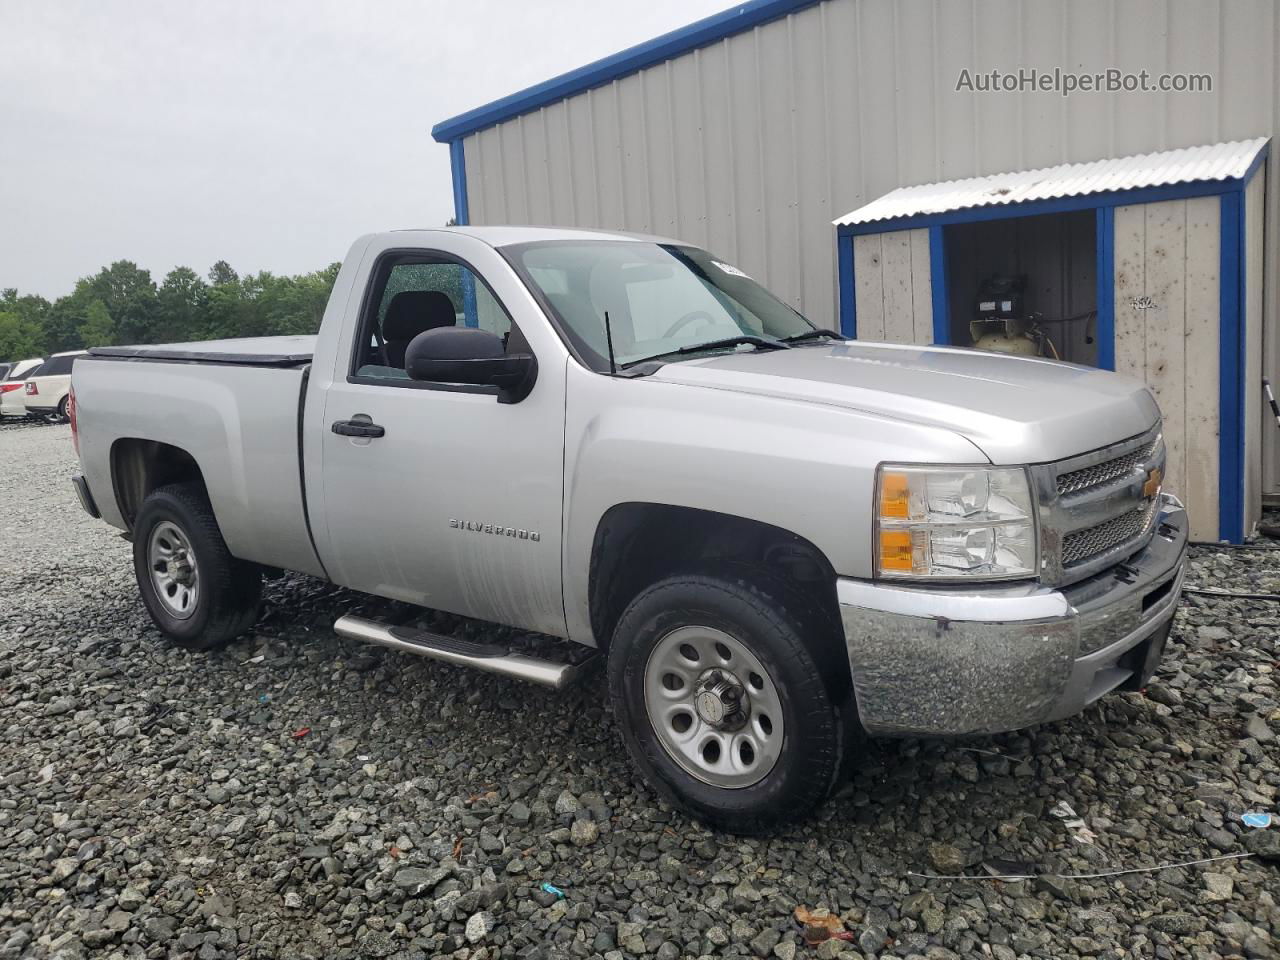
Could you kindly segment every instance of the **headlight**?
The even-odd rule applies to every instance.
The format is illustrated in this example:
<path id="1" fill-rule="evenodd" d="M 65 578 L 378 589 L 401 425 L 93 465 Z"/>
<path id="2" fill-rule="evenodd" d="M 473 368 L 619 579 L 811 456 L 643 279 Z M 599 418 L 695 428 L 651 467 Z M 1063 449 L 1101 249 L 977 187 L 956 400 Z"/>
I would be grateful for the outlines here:
<path id="1" fill-rule="evenodd" d="M 1034 514 L 1027 471 L 1020 467 L 953 467 L 882 464 L 877 473 L 878 526 L 875 545 L 876 575 L 885 578 L 924 579 L 1011 579 L 1031 577 L 1037 574 L 1038 553 Z"/>

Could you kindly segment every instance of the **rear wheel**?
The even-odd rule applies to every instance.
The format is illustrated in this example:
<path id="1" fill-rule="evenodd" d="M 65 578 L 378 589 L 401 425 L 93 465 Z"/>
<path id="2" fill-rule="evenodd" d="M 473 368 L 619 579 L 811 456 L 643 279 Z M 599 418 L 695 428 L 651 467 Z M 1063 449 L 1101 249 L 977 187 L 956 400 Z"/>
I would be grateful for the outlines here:
<path id="1" fill-rule="evenodd" d="M 197 484 L 177 484 L 157 489 L 144 500 L 133 530 L 133 560 L 141 596 L 157 628 L 179 645 L 192 650 L 208 649 L 224 644 L 251 627 L 257 620 L 261 596 L 261 576 L 258 566 L 234 558 L 228 551 L 203 488 Z"/>
<path id="2" fill-rule="evenodd" d="M 619 621 L 609 653 L 610 693 L 629 754 L 652 786 L 668 800 L 720 829 L 753 834 L 808 815 L 828 797 L 840 773 L 845 737 L 841 711 L 821 666 L 825 658 L 811 647 L 801 620 L 758 586 L 744 581 L 693 575 L 669 578 L 646 589 L 633 600 Z"/>
<path id="3" fill-rule="evenodd" d="M 64 397 L 59 403 L 57 408 L 56 417 L 57 422 L 64 423 L 69 422 L 69 401 L 68 397 Z"/>

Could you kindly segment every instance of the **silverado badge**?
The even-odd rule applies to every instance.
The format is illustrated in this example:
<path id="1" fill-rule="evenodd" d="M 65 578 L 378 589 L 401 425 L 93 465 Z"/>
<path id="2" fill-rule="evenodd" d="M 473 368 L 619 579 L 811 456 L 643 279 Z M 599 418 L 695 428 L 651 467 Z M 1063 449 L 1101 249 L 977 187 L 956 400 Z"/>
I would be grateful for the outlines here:
<path id="1" fill-rule="evenodd" d="M 537 542 L 541 539 L 540 532 L 479 521 L 465 520 L 450 518 L 448 522 L 450 528 L 461 530 L 507 537 Z"/>

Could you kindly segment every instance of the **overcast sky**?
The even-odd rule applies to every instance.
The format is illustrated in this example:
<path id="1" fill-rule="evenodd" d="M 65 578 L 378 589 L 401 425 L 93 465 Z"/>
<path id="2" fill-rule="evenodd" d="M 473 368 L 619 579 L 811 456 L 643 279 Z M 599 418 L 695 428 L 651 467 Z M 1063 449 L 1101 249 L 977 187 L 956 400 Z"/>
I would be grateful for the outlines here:
<path id="1" fill-rule="evenodd" d="M 447 146 L 433 142 L 428 130 L 439 121 L 728 7 L 728 0 L 482 0 L 223 2 L 5 0 L 0 6 L 0 285 L 53 297 L 69 292 L 77 279 L 117 259 L 135 260 L 158 280 L 179 263 L 203 273 L 219 258 L 243 272 L 302 273 L 342 258 L 355 235 L 372 230 L 442 225 L 453 213 Z"/>

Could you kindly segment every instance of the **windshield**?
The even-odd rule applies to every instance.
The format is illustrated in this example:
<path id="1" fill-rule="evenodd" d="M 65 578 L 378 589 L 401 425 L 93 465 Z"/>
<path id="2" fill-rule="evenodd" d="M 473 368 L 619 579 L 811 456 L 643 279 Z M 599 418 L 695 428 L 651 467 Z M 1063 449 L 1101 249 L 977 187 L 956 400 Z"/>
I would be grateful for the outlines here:
<path id="1" fill-rule="evenodd" d="M 513 246 L 504 251 L 552 312 L 577 352 L 592 368 L 603 372 L 609 368 L 604 316 L 608 311 L 615 359 L 619 366 L 665 355 L 740 336 L 780 339 L 815 329 L 812 324 L 741 271 L 699 248 L 633 241 L 550 241 Z"/>

